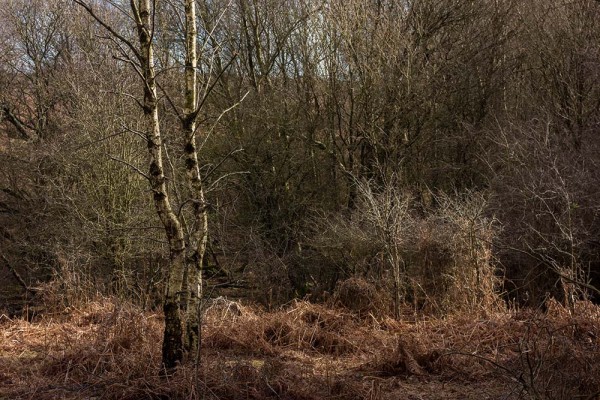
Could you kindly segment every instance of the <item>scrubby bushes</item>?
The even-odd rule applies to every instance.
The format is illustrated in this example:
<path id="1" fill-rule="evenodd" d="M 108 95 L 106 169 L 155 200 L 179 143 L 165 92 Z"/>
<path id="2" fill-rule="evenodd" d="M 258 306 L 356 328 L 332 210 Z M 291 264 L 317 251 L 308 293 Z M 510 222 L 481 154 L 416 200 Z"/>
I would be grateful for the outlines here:
<path id="1" fill-rule="evenodd" d="M 498 294 L 498 280 L 491 252 L 492 244 L 497 227 L 492 217 L 486 215 L 486 201 L 483 193 L 469 192 L 457 196 L 435 195 L 435 205 L 424 208 L 409 195 L 394 187 L 386 187 L 377 191 L 366 183 L 359 183 L 359 195 L 356 208 L 350 216 L 338 216 L 321 226 L 323 231 L 312 241 L 313 247 L 317 250 L 325 265 L 338 269 L 348 276 L 364 278 L 393 300 L 397 313 L 401 305 L 407 303 L 412 304 L 415 310 L 425 310 L 436 312 L 446 312 L 462 310 L 491 310 L 500 304 Z M 363 297 L 372 297 L 374 304 L 381 304 L 374 288 L 357 279 L 351 279 L 340 284 L 336 295 L 341 302 L 353 300 L 350 308 L 364 309 Z"/>

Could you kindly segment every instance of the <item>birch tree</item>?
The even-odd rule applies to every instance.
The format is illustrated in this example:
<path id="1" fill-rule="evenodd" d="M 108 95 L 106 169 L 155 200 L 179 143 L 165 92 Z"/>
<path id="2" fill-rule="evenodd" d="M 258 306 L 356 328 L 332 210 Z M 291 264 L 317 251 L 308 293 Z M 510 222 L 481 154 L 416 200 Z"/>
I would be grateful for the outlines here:
<path id="1" fill-rule="evenodd" d="M 198 159 L 198 148 L 196 142 L 199 116 L 203 102 L 199 95 L 199 85 L 197 77 L 197 33 L 195 0 L 184 0 L 185 58 L 183 72 L 185 84 L 182 107 L 176 105 L 177 97 L 162 93 L 180 120 L 180 134 L 183 139 L 184 165 L 190 197 L 180 202 L 179 210 L 175 211 L 174 203 L 171 199 L 166 177 L 166 159 L 164 138 L 161 129 L 160 87 L 157 81 L 157 70 L 155 66 L 155 41 L 158 34 L 155 23 L 156 3 L 150 0 L 130 0 L 128 13 L 135 24 L 137 40 L 118 30 L 105 21 L 90 1 L 74 0 L 74 2 L 84 8 L 110 35 L 111 40 L 116 44 L 121 59 L 130 64 L 139 77 L 144 99 L 138 102 L 145 116 L 145 130 L 139 133 L 144 136 L 148 150 L 148 173 L 143 173 L 149 182 L 156 211 L 165 230 L 169 251 L 169 265 L 167 286 L 163 306 L 165 318 L 165 326 L 162 350 L 162 366 L 167 372 L 171 371 L 180 363 L 194 356 L 200 344 L 200 328 L 199 301 L 202 296 L 202 267 L 207 238 L 207 209 Z M 181 211 L 184 206 L 191 206 L 192 219 L 188 222 Z M 206 90 L 202 93 L 207 96 L 211 90 Z"/>

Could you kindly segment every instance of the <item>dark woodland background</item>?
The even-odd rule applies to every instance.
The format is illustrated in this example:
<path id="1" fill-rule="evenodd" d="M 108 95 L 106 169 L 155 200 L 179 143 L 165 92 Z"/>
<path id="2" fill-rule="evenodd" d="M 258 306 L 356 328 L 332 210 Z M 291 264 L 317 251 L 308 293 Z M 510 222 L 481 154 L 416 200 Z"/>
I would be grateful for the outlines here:
<path id="1" fill-rule="evenodd" d="M 366 282 L 384 311 L 395 302 L 419 312 L 442 314 L 455 310 L 493 307 L 499 302 L 538 307 L 551 296 L 565 304 L 596 294 L 600 279 L 600 2 L 591 0 L 557 1 L 528 0 L 438 1 L 199 0 L 200 77 L 208 94 L 199 131 L 201 165 L 209 204 L 209 247 L 205 259 L 206 297 L 225 293 L 274 306 L 299 297 L 325 301 L 343 281 L 350 292 Z M 139 131 L 143 116 L 137 104 L 142 95 L 135 70 L 122 57 L 117 43 L 81 9 L 64 0 L 5 1 L 0 12 L 0 247 L 4 296 L 22 305 L 42 283 L 52 281 L 65 304 L 95 293 L 115 294 L 149 307 L 160 305 L 168 256 L 164 233 L 153 206 L 146 178 L 147 150 Z M 168 102 L 182 90 L 184 33 L 176 4 L 157 1 L 155 47 L 168 182 L 175 208 L 184 214 L 187 192 L 177 160 L 184 157 L 177 132 L 179 122 Z M 105 20 L 133 36 L 127 14 L 121 11 L 117 1 L 95 4 Z"/>

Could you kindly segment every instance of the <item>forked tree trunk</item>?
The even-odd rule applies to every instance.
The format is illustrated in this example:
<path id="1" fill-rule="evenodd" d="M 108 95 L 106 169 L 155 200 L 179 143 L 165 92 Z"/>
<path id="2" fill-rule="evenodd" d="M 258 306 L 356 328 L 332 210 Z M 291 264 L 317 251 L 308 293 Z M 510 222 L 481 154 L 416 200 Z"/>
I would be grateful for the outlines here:
<path id="1" fill-rule="evenodd" d="M 200 109 L 197 79 L 197 38 L 195 0 L 185 0 L 186 41 L 185 94 L 184 114 L 181 119 L 184 145 L 186 178 L 191 199 L 187 201 L 193 205 L 193 223 L 190 227 L 174 212 L 170 201 L 164 172 L 156 77 L 153 50 L 153 12 L 150 0 L 129 0 L 140 46 L 135 45 L 116 31 L 93 11 L 92 6 L 84 0 L 73 0 L 84 8 L 116 39 L 127 46 L 135 57 L 130 59 L 143 81 L 144 98 L 142 106 L 146 120 L 146 136 L 150 159 L 148 178 L 151 186 L 155 208 L 164 227 L 168 241 L 170 260 L 164 304 L 165 326 L 162 350 L 162 369 L 169 374 L 180 362 L 197 354 L 200 344 L 200 301 L 202 294 L 202 266 L 207 240 L 207 210 L 197 155 L 196 138 L 197 121 Z"/>

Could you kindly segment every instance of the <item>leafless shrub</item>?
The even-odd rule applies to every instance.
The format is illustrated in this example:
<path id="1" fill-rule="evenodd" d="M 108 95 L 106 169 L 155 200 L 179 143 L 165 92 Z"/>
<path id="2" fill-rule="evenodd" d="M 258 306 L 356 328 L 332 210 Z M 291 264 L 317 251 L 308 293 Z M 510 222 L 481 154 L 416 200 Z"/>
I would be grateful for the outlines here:
<path id="1" fill-rule="evenodd" d="M 100 296 L 104 286 L 93 281 L 93 276 L 87 268 L 87 261 L 84 255 L 77 253 L 65 254 L 61 252 L 57 252 L 56 259 L 56 267 L 51 278 L 48 282 L 40 284 L 40 303 L 47 312 L 58 312 L 62 311 L 66 308 L 82 304 L 86 304 Z"/>
<path id="2" fill-rule="evenodd" d="M 347 309 L 364 316 L 368 314 L 376 315 L 385 314 L 390 310 L 390 305 L 389 296 L 387 296 L 373 284 L 360 277 L 354 277 L 342 281 L 338 283 L 333 294 L 332 300 L 336 303 Z"/>
<path id="3" fill-rule="evenodd" d="M 356 211 L 348 218 L 339 218 L 327 223 L 323 234 L 314 239 L 315 247 L 320 250 L 323 257 L 355 264 L 354 276 L 364 276 L 376 282 L 379 287 L 386 287 L 395 304 L 395 315 L 399 317 L 401 304 L 412 304 L 415 311 L 448 312 L 467 310 L 493 311 L 502 305 L 497 292 L 498 281 L 491 251 L 491 246 L 496 230 L 495 220 L 486 215 L 486 199 L 484 194 L 476 192 L 467 192 L 455 195 L 440 194 L 435 196 L 437 206 L 425 212 L 419 211 L 415 199 L 393 187 L 385 187 L 378 193 L 366 183 L 362 183 L 360 187 Z M 358 281 L 351 281 L 338 287 L 337 297 L 344 295 L 341 290 L 351 291 L 350 282 L 358 290 Z M 357 308 L 367 301 L 360 297 L 350 294 Z M 374 292 L 369 294 L 367 288 L 362 285 L 364 294 L 376 296 Z M 383 305 L 375 296 L 373 304 Z"/>
<path id="4" fill-rule="evenodd" d="M 498 170 L 492 181 L 492 187 L 496 194 L 490 203 L 490 207 L 502 222 L 504 229 L 497 239 L 500 244 L 497 255 L 508 268 L 508 272 L 515 282 L 517 295 L 530 305 L 540 305 L 549 294 L 568 305 L 589 295 L 587 285 L 593 275 L 598 253 L 598 205 L 596 189 L 598 180 L 598 145 L 592 137 L 578 138 L 587 140 L 585 145 L 574 145 L 569 134 L 563 131 L 549 115 L 517 125 L 511 122 L 499 127 L 495 133 L 495 153 L 489 156 L 491 167 Z"/>
<path id="5" fill-rule="evenodd" d="M 440 206 L 429 219 L 428 224 L 434 224 L 434 232 L 433 243 L 428 245 L 437 246 L 440 252 L 452 255 L 437 266 L 439 270 L 437 271 L 445 285 L 445 294 L 441 305 L 443 310 L 459 310 L 468 311 L 479 310 L 495 311 L 502 305 L 498 295 L 499 282 L 492 256 L 491 247 L 496 228 L 494 219 L 486 216 L 486 199 L 482 193 L 468 192 L 456 197 L 442 194 L 436 198 Z M 450 261 L 444 265 L 444 261 Z"/>
<path id="6" fill-rule="evenodd" d="M 223 320 L 228 318 L 232 318 L 234 319 L 242 315 L 244 308 L 239 302 L 233 301 L 221 296 L 214 299 L 207 300 L 205 307 L 204 305 L 205 319 L 209 315 L 213 315 L 213 317 L 216 321 Z"/>
<path id="7" fill-rule="evenodd" d="M 330 268 L 335 269 L 343 276 L 353 276 L 357 275 L 378 276 L 380 266 L 379 255 L 383 250 L 384 244 L 382 238 L 372 234 L 371 230 L 360 218 L 360 213 L 356 211 L 357 217 L 353 216 L 349 218 L 343 215 L 319 216 L 314 228 L 316 234 L 307 241 L 316 250 L 321 257 L 321 262 Z"/>

